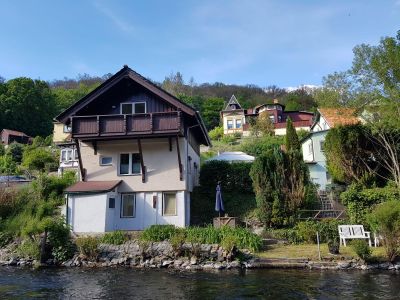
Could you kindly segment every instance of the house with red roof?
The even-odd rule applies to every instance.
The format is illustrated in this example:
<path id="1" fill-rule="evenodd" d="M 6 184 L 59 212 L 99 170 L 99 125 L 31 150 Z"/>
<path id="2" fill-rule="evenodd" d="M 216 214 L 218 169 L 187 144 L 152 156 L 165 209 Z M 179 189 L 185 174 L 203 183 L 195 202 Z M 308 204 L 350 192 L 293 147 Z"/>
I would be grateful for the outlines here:
<path id="1" fill-rule="evenodd" d="M 30 144 L 32 141 L 32 137 L 29 136 L 22 132 L 14 130 L 7 129 L 3 129 L 0 133 L 0 140 L 3 145 L 7 146 L 12 143 L 14 142 L 22 144 Z"/>

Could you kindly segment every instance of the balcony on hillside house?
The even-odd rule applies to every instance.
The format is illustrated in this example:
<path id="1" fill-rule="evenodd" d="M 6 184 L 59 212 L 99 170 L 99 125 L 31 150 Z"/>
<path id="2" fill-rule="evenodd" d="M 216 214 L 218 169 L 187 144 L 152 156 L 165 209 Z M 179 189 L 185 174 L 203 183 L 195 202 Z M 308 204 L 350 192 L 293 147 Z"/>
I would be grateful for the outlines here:
<path id="1" fill-rule="evenodd" d="M 75 116 L 71 118 L 72 130 L 72 138 L 90 139 L 105 138 L 144 136 L 155 135 L 155 136 L 170 135 L 180 135 L 184 133 L 181 124 L 181 111 L 173 111 L 171 112 L 162 112 L 144 113 L 128 115 L 123 114 L 109 115 L 101 115 Z"/>

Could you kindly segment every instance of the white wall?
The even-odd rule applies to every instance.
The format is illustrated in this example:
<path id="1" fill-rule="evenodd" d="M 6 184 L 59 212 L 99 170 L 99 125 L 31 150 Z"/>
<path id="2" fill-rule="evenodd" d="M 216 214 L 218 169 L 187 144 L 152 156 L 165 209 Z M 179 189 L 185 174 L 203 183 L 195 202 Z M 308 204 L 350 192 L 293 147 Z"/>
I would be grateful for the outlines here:
<path id="1" fill-rule="evenodd" d="M 106 193 L 103 194 L 89 194 L 85 195 L 71 194 L 68 197 L 68 224 L 71 225 L 73 232 L 83 232 L 87 233 L 94 232 L 105 232 L 106 217 L 107 197 Z"/>
<path id="2" fill-rule="evenodd" d="M 282 136 L 282 135 L 286 135 L 286 127 L 282 128 L 278 128 L 274 129 L 275 135 Z M 310 131 L 310 127 L 308 126 L 304 127 L 295 127 L 296 132 L 297 131 L 301 130 Z"/>

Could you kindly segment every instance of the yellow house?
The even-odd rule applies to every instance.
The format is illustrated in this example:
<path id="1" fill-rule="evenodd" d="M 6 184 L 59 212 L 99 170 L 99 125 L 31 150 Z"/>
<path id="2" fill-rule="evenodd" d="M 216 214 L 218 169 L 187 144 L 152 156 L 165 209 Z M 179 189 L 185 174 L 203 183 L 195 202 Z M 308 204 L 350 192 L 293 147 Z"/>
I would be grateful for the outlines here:
<path id="1" fill-rule="evenodd" d="M 234 95 L 232 95 L 225 109 L 221 112 L 221 116 L 223 121 L 224 134 L 232 134 L 238 132 L 243 134 L 243 128 L 246 122 L 245 117 L 245 110 L 243 109 Z"/>

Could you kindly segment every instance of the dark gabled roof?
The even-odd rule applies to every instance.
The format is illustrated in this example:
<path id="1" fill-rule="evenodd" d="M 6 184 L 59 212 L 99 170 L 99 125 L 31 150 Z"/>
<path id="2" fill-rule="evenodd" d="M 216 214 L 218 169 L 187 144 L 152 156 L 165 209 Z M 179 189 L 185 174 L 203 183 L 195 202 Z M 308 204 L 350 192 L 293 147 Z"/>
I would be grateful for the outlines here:
<path id="1" fill-rule="evenodd" d="M 114 181 L 88 181 L 84 182 L 84 181 L 77 182 L 74 184 L 65 189 L 66 194 L 67 193 L 97 193 L 108 192 L 113 190 L 123 181 L 121 180 L 118 180 Z"/>
<path id="2" fill-rule="evenodd" d="M 231 105 L 235 105 L 235 110 L 240 109 L 242 109 L 241 105 L 239 103 L 234 94 L 233 94 L 227 104 L 224 110 L 225 111 L 233 110 L 231 109 Z"/>
<path id="3" fill-rule="evenodd" d="M 54 118 L 55 120 L 64 123 L 68 120 L 68 118 L 84 107 L 93 100 L 108 90 L 112 87 L 117 83 L 126 78 L 130 78 L 135 82 L 147 89 L 151 92 L 160 97 L 174 106 L 191 116 L 195 116 L 196 112 L 194 108 L 184 103 L 172 95 L 156 85 L 149 80 L 144 77 L 131 69 L 126 65 L 122 69 L 115 74 L 104 82 L 98 87 L 88 94 L 76 102 L 64 111 Z"/>

